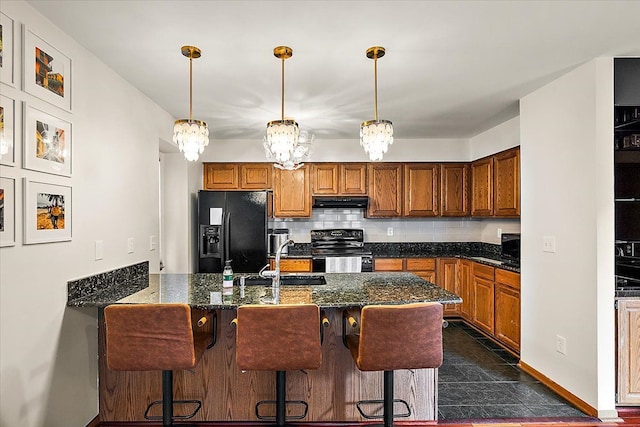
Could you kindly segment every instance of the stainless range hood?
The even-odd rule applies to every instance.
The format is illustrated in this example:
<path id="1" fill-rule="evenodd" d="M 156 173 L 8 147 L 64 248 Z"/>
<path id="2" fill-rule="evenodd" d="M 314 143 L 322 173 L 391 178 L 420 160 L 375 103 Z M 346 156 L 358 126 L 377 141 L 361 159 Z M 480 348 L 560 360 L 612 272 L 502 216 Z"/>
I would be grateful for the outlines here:
<path id="1" fill-rule="evenodd" d="M 313 208 L 338 208 L 361 209 L 366 209 L 368 205 L 368 196 L 317 196 L 313 198 Z"/>

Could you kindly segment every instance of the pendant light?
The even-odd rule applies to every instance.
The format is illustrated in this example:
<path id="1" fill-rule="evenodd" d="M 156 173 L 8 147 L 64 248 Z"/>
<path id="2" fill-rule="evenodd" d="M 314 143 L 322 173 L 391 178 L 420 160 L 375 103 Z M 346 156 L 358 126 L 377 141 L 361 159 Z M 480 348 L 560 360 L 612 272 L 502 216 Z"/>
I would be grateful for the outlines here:
<path id="1" fill-rule="evenodd" d="M 374 119 L 363 122 L 360 129 L 360 143 L 366 153 L 368 154 L 371 161 L 378 161 L 382 160 L 383 156 L 387 151 L 389 146 L 393 143 L 393 126 L 391 121 L 378 119 L 377 96 L 377 60 L 385 55 L 385 48 L 378 46 L 367 49 L 366 54 L 367 57 L 374 60 Z"/>
<path id="2" fill-rule="evenodd" d="M 193 59 L 201 58 L 201 50 L 194 46 L 182 46 L 181 51 L 183 55 L 189 59 L 189 94 L 190 104 L 189 119 L 180 119 L 175 121 L 173 140 L 184 154 L 185 158 L 189 161 L 195 161 L 209 143 L 209 132 L 206 122 L 199 120 L 193 120 L 192 113 L 192 67 Z"/>
<path id="3" fill-rule="evenodd" d="M 263 143 L 267 159 L 274 162 L 274 166 L 281 169 L 292 170 L 298 169 L 303 165 L 303 161 L 308 159 L 310 155 L 313 138 L 308 132 L 299 130 L 298 122 L 291 118 L 285 118 L 284 113 L 284 66 L 285 60 L 291 58 L 293 53 L 291 48 L 286 46 L 279 46 L 274 49 L 274 56 L 281 60 L 282 67 L 281 80 L 281 119 L 268 122 Z"/>

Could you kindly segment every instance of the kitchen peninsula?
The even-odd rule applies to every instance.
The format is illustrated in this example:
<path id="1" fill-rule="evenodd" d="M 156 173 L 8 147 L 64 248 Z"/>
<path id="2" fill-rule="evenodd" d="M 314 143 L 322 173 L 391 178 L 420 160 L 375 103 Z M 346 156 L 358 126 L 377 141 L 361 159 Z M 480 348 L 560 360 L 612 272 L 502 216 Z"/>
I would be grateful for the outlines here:
<path id="1" fill-rule="evenodd" d="M 105 359 L 103 308 L 112 303 L 187 303 L 197 310 L 207 311 L 215 310 L 218 318 L 217 341 L 214 347 L 206 351 L 198 366 L 192 371 L 177 371 L 174 377 L 175 399 L 202 399 L 203 406 L 193 421 L 255 421 L 254 407 L 257 400 L 274 399 L 275 377 L 272 372 L 241 372 L 235 364 L 235 330 L 230 324 L 239 305 L 260 303 L 261 298 L 271 296 L 271 286 L 246 286 L 243 293 L 236 285 L 227 296 L 220 274 L 150 275 L 143 274 L 131 280 L 120 282 L 96 292 L 74 299 L 70 292 L 69 306 L 97 307 L 99 311 L 99 373 L 100 417 L 102 421 L 141 421 L 148 401 L 160 398 L 160 372 L 115 372 L 107 369 Z M 459 297 L 410 273 L 325 273 L 326 285 L 281 286 L 280 303 L 316 303 L 323 309 L 330 322 L 324 329 L 322 365 L 318 370 L 288 372 L 288 400 L 307 400 L 310 410 L 304 421 L 363 421 L 355 406 L 357 400 L 382 398 L 382 372 L 362 372 L 357 369 L 348 351 L 342 344 L 341 329 L 341 309 L 368 305 L 434 301 L 449 304 L 462 302 Z M 409 401 L 413 420 L 434 420 L 437 413 L 437 372 L 431 369 L 397 371 L 395 390 L 396 397 Z M 207 322 L 206 327 L 211 328 L 214 322 Z"/>

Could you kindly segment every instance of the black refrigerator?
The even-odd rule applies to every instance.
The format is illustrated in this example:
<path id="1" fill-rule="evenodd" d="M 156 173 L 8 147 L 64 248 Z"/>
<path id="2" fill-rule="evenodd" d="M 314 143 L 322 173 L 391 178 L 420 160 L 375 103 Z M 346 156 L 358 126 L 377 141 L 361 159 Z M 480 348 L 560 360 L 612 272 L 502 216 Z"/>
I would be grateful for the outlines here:
<path id="1" fill-rule="evenodd" d="M 198 273 L 221 273 L 227 260 L 232 260 L 231 265 L 234 273 L 257 273 L 267 262 L 267 191 L 236 191 L 232 192 L 200 190 L 198 194 L 198 223 L 196 229 L 198 233 L 199 248 L 198 253 Z"/>

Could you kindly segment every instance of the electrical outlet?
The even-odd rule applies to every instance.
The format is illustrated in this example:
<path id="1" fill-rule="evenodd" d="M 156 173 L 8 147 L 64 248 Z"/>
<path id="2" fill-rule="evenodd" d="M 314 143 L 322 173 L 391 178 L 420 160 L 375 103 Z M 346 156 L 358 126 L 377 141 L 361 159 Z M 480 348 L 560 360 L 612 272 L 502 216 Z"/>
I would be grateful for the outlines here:
<path id="1" fill-rule="evenodd" d="M 134 238 L 130 237 L 127 241 L 127 247 L 128 253 L 133 253 L 134 251 Z"/>
<path id="2" fill-rule="evenodd" d="M 543 236 L 543 252 L 554 253 L 556 252 L 556 240 L 555 236 Z"/>
<path id="3" fill-rule="evenodd" d="M 501 238 L 502 233 L 502 229 L 500 228 L 498 228 L 497 231 L 497 237 L 500 238 Z"/>
<path id="4" fill-rule="evenodd" d="M 103 259 L 104 254 L 103 245 L 103 240 L 97 240 L 94 242 L 95 260 L 99 260 Z"/>
<path id="5" fill-rule="evenodd" d="M 388 227 L 387 230 L 387 235 L 389 236 L 393 236 L 394 234 L 394 232 L 393 227 Z"/>
<path id="6" fill-rule="evenodd" d="M 149 250 L 152 251 L 156 250 L 157 245 L 156 241 L 156 237 L 155 235 L 151 235 L 149 239 Z"/>
<path id="7" fill-rule="evenodd" d="M 567 352 L 566 345 L 566 338 L 562 336 L 558 335 L 556 337 L 556 351 L 561 354 L 566 355 L 566 350 Z"/>

